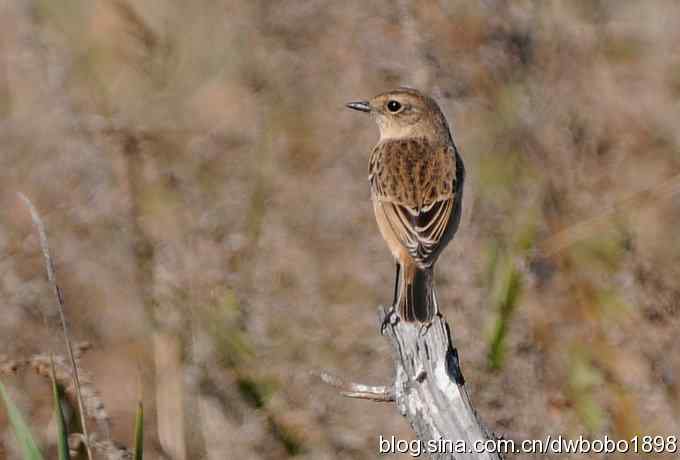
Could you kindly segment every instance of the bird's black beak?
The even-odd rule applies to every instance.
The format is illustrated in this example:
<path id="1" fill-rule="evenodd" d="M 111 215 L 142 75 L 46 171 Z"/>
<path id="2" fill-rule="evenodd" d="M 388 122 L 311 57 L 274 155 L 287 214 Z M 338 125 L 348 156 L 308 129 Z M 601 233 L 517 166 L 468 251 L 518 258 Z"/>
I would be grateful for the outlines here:
<path id="1" fill-rule="evenodd" d="M 356 102 L 351 102 L 346 104 L 346 107 L 356 110 L 364 112 L 369 112 L 371 111 L 371 107 L 369 102 L 367 101 L 358 101 Z"/>

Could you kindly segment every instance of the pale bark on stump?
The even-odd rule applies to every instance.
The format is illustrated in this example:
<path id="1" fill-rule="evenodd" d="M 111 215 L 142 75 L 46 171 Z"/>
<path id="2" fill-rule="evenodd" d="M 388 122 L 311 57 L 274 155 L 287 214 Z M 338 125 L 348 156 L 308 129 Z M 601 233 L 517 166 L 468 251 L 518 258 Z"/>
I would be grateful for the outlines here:
<path id="1" fill-rule="evenodd" d="M 425 443 L 431 440 L 448 439 L 454 443 L 462 439 L 469 450 L 473 450 L 475 444 L 496 438 L 482 423 L 471 404 L 459 363 L 458 354 L 452 340 L 449 326 L 442 316 L 437 316 L 426 330 L 422 329 L 419 324 L 400 321 L 386 324 L 383 333 L 390 343 L 395 366 L 394 397 L 398 410 L 408 419 L 418 438 Z M 480 460 L 500 460 L 501 455 L 491 452 L 482 453 L 436 453 L 431 455 L 431 459 Z M 380 308 L 379 317 L 381 324 L 386 314 L 386 308 Z"/>

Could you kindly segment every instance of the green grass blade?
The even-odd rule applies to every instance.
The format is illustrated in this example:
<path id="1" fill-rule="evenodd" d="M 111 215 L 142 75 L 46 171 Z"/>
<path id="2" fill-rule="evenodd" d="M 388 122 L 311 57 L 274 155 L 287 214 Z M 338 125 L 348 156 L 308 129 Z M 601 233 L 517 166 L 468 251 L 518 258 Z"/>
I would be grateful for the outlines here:
<path id="1" fill-rule="evenodd" d="M 8 415 L 9 420 L 17 440 L 22 450 L 24 460 L 44 460 L 31 433 L 29 428 L 19 410 L 10 398 L 3 384 L 0 381 L 0 396 L 4 402 Z"/>
<path id="2" fill-rule="evenodd" d="M 487 356 L 489 367 L 493 370 L 499 370 L 502 366 L 504 357 L 506 337 L 511 319 L 517 305 L 522 285 L 522 274 L 519 272 L 510 258 L 506 256 L 505 261 L 501 268 L 500 277 L 501 277 L 500 286 L 495 301 L 497 308 L 497 317 L 493 332 L 491 339 L 490 348 Z"/>
<path id="3" fill-rule="evenodd" d="M 143 408 L 143 404 L 140 400 L 138 407 L 135 422 L 135 429 L 134 452 L 134 460 L 143 460 L 143 438 L 144 430 L 143 426 L 144 420 Z"/>
<path id="4" fill-rule="evenodd" d="M 53 397 L 55 412 L 55 416 L 57 423 L 57 434 L 58 456 L 59 460 L 70 460 L 70 453 L 68 443 L 68 434 L 64 415 L 61 402 L 60 391 L 56 381 L 56 375 L 53 358 L 51 355 L 51 369 L 50 376 L 52 384 Z"/>

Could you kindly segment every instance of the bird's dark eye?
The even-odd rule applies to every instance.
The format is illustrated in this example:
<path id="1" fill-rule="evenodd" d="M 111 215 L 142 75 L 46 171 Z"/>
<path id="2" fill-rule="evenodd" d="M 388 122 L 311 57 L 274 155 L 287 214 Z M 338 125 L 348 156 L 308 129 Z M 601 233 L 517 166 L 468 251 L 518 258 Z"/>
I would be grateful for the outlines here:
<path id="1" fill-rule="evenodd" d="M 402 107 L 402 106 L 398 101 L 394 100 L 391 100 L 387 102 L 387 107 L 389 111 L 395 113 L 399 111 Z"/>

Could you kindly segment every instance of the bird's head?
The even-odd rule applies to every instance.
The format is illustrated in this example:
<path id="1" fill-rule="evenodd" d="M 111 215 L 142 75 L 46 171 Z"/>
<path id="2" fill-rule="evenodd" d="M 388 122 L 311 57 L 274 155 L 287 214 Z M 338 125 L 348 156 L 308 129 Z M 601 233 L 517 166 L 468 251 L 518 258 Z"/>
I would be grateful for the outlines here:
<path id="1" fill-rule="evenodd" d="M 347 107 L 356 110 L 368 113 L 372 116 L 378 125 L 380 132 L 380 140 L 416 137 L 425 137 L 435 140 L 447 141 L 450 136 L 447 122 L 436 102 L 431 98 L 414 89 L 406 88 L 399 89 L 382 93 L 367 101 L 348 102 Z"/>

